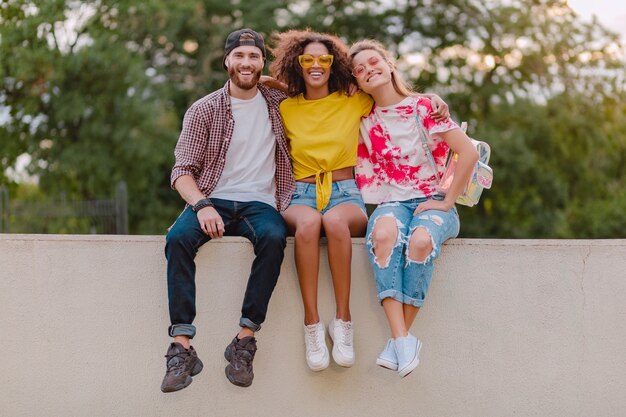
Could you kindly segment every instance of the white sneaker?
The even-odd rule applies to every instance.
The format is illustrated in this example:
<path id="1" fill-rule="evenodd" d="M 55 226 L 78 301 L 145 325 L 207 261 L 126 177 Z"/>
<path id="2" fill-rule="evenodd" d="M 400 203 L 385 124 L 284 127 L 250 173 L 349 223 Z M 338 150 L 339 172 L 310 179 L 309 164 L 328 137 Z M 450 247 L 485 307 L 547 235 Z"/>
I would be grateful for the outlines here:
<path id="1" fill-rule="evenodd" d="M 398 361 L 395 350 L 392 337 L 387 342 L 387 343 L 383 351 L 381 352 L 376 360 L 376 364 L 382 367 L 392 370 L 396 371 L 398 368 Z"/>
<path id="2" fill-rule="evenodd" d="M 404 377 L 411 373 L 419 364 L 419 355 L 422 345 L 421 341 L 417 338 L 409 333 L 406 337 L 399 337 L 394 340 L 394 345 L 396 354 L 398 361 L 398 372 L 401 377 Z"/>
<path id="3" fill-rule="evenodd" d="M 324 325 L 320 322 L 310 325 L 304 325 L 304 334 L 306 349 L 306 362 L 310 369 L 314 371 L 320 371 L 326 369 L 329 365 L 329 353 L 325 341 L 325 332 Z"/>
<path id="4" fill-rule="evenodd" d="M 336 318 L 331 321 L 328 330 L 333 344 L 332 355 L 335 362 L 339 365 L 345 367 L 351 367 L 355 361 L 355 357 L 353 345 L 353 330 L 351 321 L 344 321 Z"/>

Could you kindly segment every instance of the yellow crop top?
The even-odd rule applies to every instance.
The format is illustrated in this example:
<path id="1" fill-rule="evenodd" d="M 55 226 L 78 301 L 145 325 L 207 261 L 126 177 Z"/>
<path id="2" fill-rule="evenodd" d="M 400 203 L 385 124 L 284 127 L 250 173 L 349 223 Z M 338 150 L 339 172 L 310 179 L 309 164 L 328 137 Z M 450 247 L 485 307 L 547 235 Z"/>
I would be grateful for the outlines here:
<path id="1" fill-rule="evenodd" d="M 361 118 L 369 115 L 373 102 L 369 95 L 359 92 L 350 97 L 338 92 L 334 92 L 326 97 L 315 100 L 306 100 L 302 94 L 282 101 L 280 111 L 289 145 L 295 180 L 301 179 L 315 175 L 316 179 L 316 202 L 318 211 L 323 210 L 329 202 L 332 189 L 332 171 L 356 165 L 359 128 Z"/>

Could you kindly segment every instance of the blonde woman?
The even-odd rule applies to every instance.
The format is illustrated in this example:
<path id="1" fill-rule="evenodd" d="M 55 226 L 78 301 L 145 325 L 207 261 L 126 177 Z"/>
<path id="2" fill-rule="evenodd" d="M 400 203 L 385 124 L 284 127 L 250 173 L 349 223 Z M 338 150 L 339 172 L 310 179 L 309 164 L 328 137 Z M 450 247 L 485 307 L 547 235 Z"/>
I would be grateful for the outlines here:
<path id="1" fill-rule="evenodd" d="M 460 223 L 454 203 L 467 181 L 479 156 L 465 133 L 450 119 L 436 121 L 431 116 L 432 104 L 428 98 L 413 93 L 398 75 L 393 61 L 383 46 L 377 41 L 366 40 L 355 43 L 349 50 L 353 74 L 361 90 L 371 95 L 375 103 L 371 113 L 361 121 L 356 180 L 365 202 L 379 205 L 368 220 L 366 239 L 369 257 L 375 276 L 378 295 L 389 324 L 391 336 L 376 362 L 381 366 L 397 371 L 402 378 L 417 368 L 422 342 L 409 331 L 425 299 L 432 277 L 434 260 L 438 257 L 443 242 L 458 235 Z M 459 157 L 455 178 L 446 196 L 437 193 L 438 182 L 442 175 L 449 148 L 458 153 Z M 437 166 L 434 170 L 423 147 L 423 140 L 427 145 Z"/>

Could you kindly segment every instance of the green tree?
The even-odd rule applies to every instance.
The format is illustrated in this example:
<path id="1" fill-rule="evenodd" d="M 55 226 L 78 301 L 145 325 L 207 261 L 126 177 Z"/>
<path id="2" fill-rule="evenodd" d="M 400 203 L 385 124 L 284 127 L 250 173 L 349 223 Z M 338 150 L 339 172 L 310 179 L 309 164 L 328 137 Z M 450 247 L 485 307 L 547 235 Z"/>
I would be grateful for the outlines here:
<path id="1" fill-rule="evenodd" d="M 401 57 L 399 67 L 421 89 L 439 93 L 449 102 L 456 120 L 469 120 L 471 134 L 492 144 L 495 181 L 476 208 L 461 209 L 464 236 L 521 237 L 623 237 L 626 221 L 623 214 L 626 201 L 624 162 L 626 141 L 624 49 L 616 35 L 607 31 L 597 22 L 583 23 L 562 0 L 512 0 L 507 2 L 468 0 L 423 1 L 349 0 L 297 1 L 258 0 L 254 2 L 211 0 L 192 2 L 132 1 L 6 0 L 0 4 L 0 114 L 8 110 L 11 117 L 0 126 L 0 182 L 9 182 L 4 173 L 24 153 L 32 155 L 29 171 L 39 177 L 41 191 L 49 196 L 63 190 L 71 197 L 110 197 L 118 180 L 128 182 L 131 233 L 161 233 L 180 209 L 181 199 L 168 187 L 174 147 L 184 112 L 192 102 L 221 86 L 228 76 L 222 67 L 224 38 L 232 29 L 249 26 L 267 36 L 276 30 L 307 27 L 338 34 L 348 42 L 369 36 L 380 40 Z"/>
<path id="2" fill-rule="evenodd" d="M 153 82 L 147 75 L 142 56 L 129 50 L 123 43 L 117 41 L 116 27 L 106 20 L 106 7 L 95 3 L 48 1 L 35 5 L 30 2 L 4 2 L 1 8 L 0 55 L 7 57 L 0 66 L 3 105 L 9 107 L 11 120 L 0 128 L 0 151 L 3 155 L 2 168 L 10 166 L 19 154 L 28 153 L 33 161 L 28 168 L 30 173 L 39 177 L 39 185 L 46 193 L 53 194 L 63 191 L 69 195 L 89 199 L 113 195 L 118 181 L 126 180 L 133 203 L 130 207 L 132 230 L 138 232 L 153 229 L 152 219 L 166 210 L 161 190 L 172 162 L 172 147 L 175 142 L 176 116 L 158 94 Z"/>
<path id="3" fill-rule="evenodd" d="M 10 111 L 10 119 L 0 127 L 0 181 L 7 184 L 6 169 L 14 166 L 18 155 L 27 154 L 33 159 L 27 170 L 38 177 L 41 189 L 50 196 L 62 191 L 70 196 L 88 199 L 111 196 L 118 181 L 125 180 L 128 184 L 131 233 L 161 233 L 174 218 L 181 205 L 180 197 L 169 188 L 169 176 L 173 162 L 173 151 L 185 109 L 195 100 L 222 85 L 228 76 L 222 67 L 224 38 L 233 27 L 252 26 L 268 35 L 276 26 L 271 16 L 285 3 L 275 1 L 230 3 L 217 0 L 199 2 L 133 1 L 35 1 L 9 0 L 0 4 L 0 56 L 5 57 L 0 64 L 0 107 Z"/>
<path id="4" fill-rule="evenodd" d="M 386 43 L 390 50 L 400 55 L 399 66 L 421 89 L 439 93 L 450 103 L 455 119 L 469 121 L 469 133 L 491 144 L 495 179 L 493 189 L 484 192 L 480 206 L 461 209 L 463 236 L 508 237 L 624 237 L 626 222 L 624 199 L 626 179 L 622 166 L 626 148 L 626 132 L 623 128 L 626 72 L 624 68 L 624 48 L 617 35 L 603 28 L 597 21 L 584 22 L 561 0 L 514 0 L 506 2 L 468 0 L 388 2 L 371 1 L 353 2 L 327 0 L 322 2 L 295 3 L 290 9 L 294 25 L 309 25 L 317 29 L 340 33 L 349 41 L 362 37 L 374 37 Z"/>

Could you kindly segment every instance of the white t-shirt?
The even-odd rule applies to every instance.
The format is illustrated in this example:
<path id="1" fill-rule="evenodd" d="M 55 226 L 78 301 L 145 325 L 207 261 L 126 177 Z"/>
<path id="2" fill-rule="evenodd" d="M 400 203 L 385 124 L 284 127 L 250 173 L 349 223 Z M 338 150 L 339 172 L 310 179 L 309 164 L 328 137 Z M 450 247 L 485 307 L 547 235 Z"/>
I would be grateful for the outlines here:
<path id="1" fill-rule="evenodd" d="M 428 197 L 436 193 L 439 180 L 442 176 L 449 147 L 439 134 L 459 127 L 450 119 L 437 122 L 429 116 L 432 109 L 430 100 L 424 97 L 407 97 L 398 104 L 384 107 L 375 106 L 369 116 L 361 120 L 356 171 L 356 181 L 365 203 L 378 204 L 389 201 L 402 201 L 415 198 Z M 422 131 L 417 124 L 418 118 L 427 133 L 426 141 L 439 171 L 434 172 L 423 149 L 420 135 Z"/>
<path id="2" fill-rule="evenodd" d="M 270 122 L 267 104 L 261 93 L 257 92 L 256 96 L 249 100 L 244 100 L 230 97 L 234 122 L 234 130 L 226 156 L 223 172 L 215 188 L 210 197 L 242 202 L 259 201 L 276 207 L 275 159 L 276 139 Z"/>

